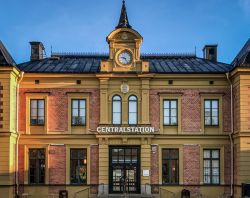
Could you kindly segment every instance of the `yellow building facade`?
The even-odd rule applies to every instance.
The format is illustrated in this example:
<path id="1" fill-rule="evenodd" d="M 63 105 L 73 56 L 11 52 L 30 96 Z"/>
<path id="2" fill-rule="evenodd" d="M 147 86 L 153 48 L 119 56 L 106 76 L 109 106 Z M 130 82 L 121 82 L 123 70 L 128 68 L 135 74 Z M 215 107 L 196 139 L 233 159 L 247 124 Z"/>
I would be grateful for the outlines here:
<path id="1" fill-rule="evenodd" d="M 250 83 L 249 51 L 250 41 L 246 44 L 231 65 L 217 62 L 217 45 L 208 45 L 204 46 L 204 57 L 200 58 L 193 54 L 143 54 L 139 51 L 144 38 L 130 26 L 124 1 L 123 3 L 119 25 L 106 37 L 109 48 L 109 54 L 88 54 L 54 53 L 48 58 L 43 57 L 44 45 L 40 42 L 31 42 L 31 61 L 24 63 L 16 64 L 1 42 L 0 49 L 0 197 L 108 197 L 118 197 L 128 194 L 139 197 L 208 197 L 241 197 L 249 193 L 250 171 L 249 105 L 250 99 L 249 83 Z"/>

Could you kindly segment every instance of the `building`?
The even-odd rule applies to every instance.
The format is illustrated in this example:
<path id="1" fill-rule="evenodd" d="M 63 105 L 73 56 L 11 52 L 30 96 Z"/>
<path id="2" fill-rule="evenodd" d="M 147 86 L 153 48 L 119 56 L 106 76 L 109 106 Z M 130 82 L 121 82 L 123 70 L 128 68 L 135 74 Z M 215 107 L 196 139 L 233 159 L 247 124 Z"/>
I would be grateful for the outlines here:
<path id="1" fill-rule="evenodd" d="M 250 39 L 231 64 L 217 63 L 217 45 L 205 45 L 204 50 L 204 57 L 200 58 L 193 54 L 154 54 L 148 55 L 140 53 L 140 46 L 143 40 L 141 35 L 130 26 L 124 0 L 118 26 L 106 37 L 109 48 L 109 54 L 88 54 L 54 53 L 48 58 L 43 57 L 44 45 L 40 42 L 31 42 L 31 56 L 29 61 L 17 65 L 1 42 L 0 45 L 0 197 L 13 197 L 18 194 L 24 197 L 58 197 L 59 191 L 67 190 L 69 197 L 87 197 L 88 191 L 92 195 L 120 194 L 125 193 L 151 195 L 165 197 L 180 197 L 183 189 L 189 190 L 192 197 L 201 196 L 210 198 L 231 196 L 242 197 L 242 183 L 250 182 Z"/>

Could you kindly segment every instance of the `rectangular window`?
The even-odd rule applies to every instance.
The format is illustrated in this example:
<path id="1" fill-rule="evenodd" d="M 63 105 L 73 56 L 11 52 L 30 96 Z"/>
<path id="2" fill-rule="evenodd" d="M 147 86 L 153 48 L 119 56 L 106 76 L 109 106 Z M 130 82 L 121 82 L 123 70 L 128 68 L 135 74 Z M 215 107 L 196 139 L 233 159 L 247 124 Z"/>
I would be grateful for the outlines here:
<path id="1" fill-rule="evenodd" d="M 87 184 L 87 149 L 71 149 L 70 152 L 70 178 L 71 184 Z"/>
<path id="2" fill-rule="evenodd" d="M 203 161 L 204 167 L 204 174 L 203 172 L 204 180 L 204 184 L 219 184 L 220 182 L 220 150 L 216 149 L 205 149 L 204 152 L 204 157 Z"/>
<path id="3" fill-rule="evenodd" d="M 210 100 L 212 99 L 207 100 L 206 98 L 204 108 L 204 114 L 205 126 L 218 126 L 219 124 L 219 100 L 214 100 L 216 99 Z"/>
<path id="4" fill-rule="evenodd" d="M 30 124 L 34 126 L 43 126 L 45 122 L 45 100 L 43 99 L 32 99 L 30 102 Z"/>
<path id="5" fill-rule="evenodd" d="M 177 105 L 177 100 L 170 100 L 168 99 L 163 101 L 163 112 L 164 110 L 163 115 L 164 125 L 169 126 L 176 126 L 178 123 L 177 108 L 178 110 Z"/>
<path id="6" fill-rule="evenodd" d="M 72 111 L 72 117 L 71 122 L 72 126 L 85 126 L 86 124 L 86 100 L 84 99 L 74 99 L 73 98 L 71 107 Z"/>
<path id="7" fill-rule="evenodd" d="M 45 149 L 29 149 L 29 183 L 32 184 L 44 184 L 45 182 Z"/>
<path id="8" fill-rule="evenodd" d="M 179 150 L 177 149 L 163 149 L 162 152 L 162 180 L 163 184 L 178 184 L 179 182 Z"/>

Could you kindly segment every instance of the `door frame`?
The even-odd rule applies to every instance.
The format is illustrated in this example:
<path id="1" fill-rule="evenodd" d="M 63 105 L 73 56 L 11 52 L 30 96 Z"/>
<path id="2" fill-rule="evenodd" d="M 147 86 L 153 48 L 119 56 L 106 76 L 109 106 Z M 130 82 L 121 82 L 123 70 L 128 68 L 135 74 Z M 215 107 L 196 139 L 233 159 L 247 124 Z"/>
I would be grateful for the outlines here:
<path id="1" fill-rule="evenodd" d="M 112 165 L 112 149 L 116 149 L 123 148 L 123 149 L 130 148 L 134 148 L 138 150 L 138 155 L 137 164 L 136 166 L 138 170 L 137 171 L 137 182 L 136 187 L 137 185 L 137 191 L 130 194 L 140 194 L 141 192 L 141 146 L 135 145 L 110 145 L 109 148 L 109 193 L 112 194 L 122 194 L 122 192 L 113 192 L 112 189 L 113 186 L 112 181 L 113 180 L 112 175 L 113 168 Z M 127 164 L 123 164 L 124 167 Z M 127 165 L 129 165 L 128 163 Z"/>

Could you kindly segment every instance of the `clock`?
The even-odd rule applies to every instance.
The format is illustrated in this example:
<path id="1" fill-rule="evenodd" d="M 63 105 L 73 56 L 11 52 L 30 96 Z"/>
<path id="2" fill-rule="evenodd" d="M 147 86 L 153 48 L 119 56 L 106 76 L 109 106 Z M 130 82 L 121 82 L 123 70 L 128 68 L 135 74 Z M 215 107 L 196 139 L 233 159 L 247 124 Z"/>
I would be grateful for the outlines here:
<path id="1" fill-rule="evenodd" d="M 125 65 L 129 65 L 132 61 L 132 54 L 131 53 L 127 51 L 125 51 L 121 52 L 118 56 L 118 60 L 120 64 Z"/>

